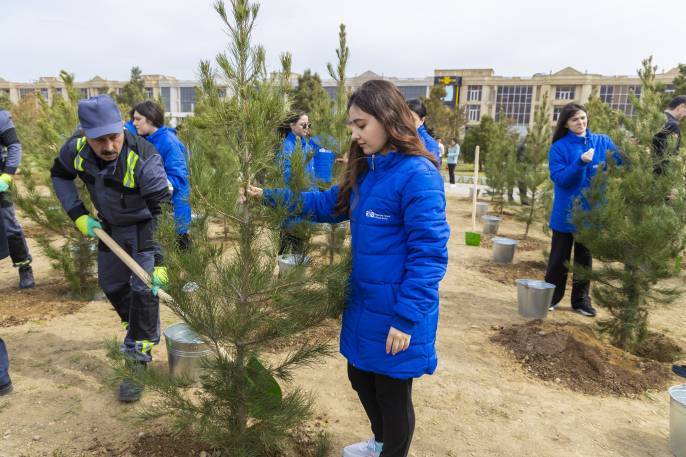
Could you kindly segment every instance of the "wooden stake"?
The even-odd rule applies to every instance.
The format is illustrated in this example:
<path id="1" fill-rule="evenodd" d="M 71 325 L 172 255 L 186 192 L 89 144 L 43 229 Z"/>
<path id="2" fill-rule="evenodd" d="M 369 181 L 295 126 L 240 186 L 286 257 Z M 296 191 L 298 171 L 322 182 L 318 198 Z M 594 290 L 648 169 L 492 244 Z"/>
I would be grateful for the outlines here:
<path id="1" fill-rule="evenodd" d="M 479 157 L 480 147 L 478 144 L 475 148 L 474 169 L 474 175 L 472 203 L 472 231 L 475 232 L 476 230 L 476 209 L 477 197 L 478 185 L 479 163 Z"/>

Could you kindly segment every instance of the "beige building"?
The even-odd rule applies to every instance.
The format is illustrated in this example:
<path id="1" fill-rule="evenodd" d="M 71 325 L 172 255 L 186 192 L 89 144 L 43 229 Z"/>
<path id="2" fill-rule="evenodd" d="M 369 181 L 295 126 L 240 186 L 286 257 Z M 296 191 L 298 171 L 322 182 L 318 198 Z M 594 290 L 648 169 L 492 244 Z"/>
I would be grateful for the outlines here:
<path id="1" fill-rule="evenodd" d="M 389 77 L 368 71 L 345 80 L 349 90 L 354 90 L 369 79 L 385 79 L 397 85 L 406 99 L 427 97 L 433 84 L 443 84 L 446 89 L 445 103 L 450 106 L 464 108 L 468 121 L 467 127 L 477 125 L 485 114 L 498 119 L 501 110 L 522 131 L 531 126 L 534 111 L 540 102 L 544 93 L 548 93 L 553 108 L 551 115 L 555 122 L 562 107 L 571 101 L 585 103 L 594 91 L 613 108 L 622 110 L 628 114 L 632 112 L 629 94 L 634 93 L 640 96 L 640 79 L 636 76 L 607 76 L 585 73 L 568 67 L 555 73 L 545 74 L 536 74 L 531 77 L 510 77 L 498 76 L 493 69 L 436 69 L 433 77 L 403 78 Z M 183 118 L 192 115 L 195 106 L 197 81 L 189 80 L 179 80 L 174 77 L 161 75 L 143 75 L 146 92 L 150 98 L 161 98 L 165 111 L 174 124 Z M 60 79 L 55 77 L 41 77 L 37 81 L 28 83 L 11 82 L 0 79 L 0 92 L 5 94 L 15 103 L 30 93 L 39 93 L 50 102 L 56 96 L 64 96 L 64 86 Z M 96 76 L 90 80 L 74 83 L 82 98 L 109 92 L 120 93 L 127 81 L 115 81 Z M 656 79 L 670 89 L 673 79 L 678 75 L 678 68 L 657 75 Z M 321 82 L 329 94 L 335 96 L 335 81 L 327 78 Z M 293 85 L 297 84 L 297 73 L 290 78 Z"/>
<path id="2" fill-rule="evenodd" d="M 468 121 L 468 126 L 478 124 L 484 114 L 498 119 L 500 111 L 514 121 L 515 126 L 522 130 L 532 125 L 535 110 L 542 100 L 543 94 L 547 93 L 552 106 L 551 118 L 555 122 L 563 106 L 570 102 L 585 103 L 594 91 L 611 107 L 631 115 L 633 111 L 629 94 L 633 93 L 640 96 L 641 84 L 639 76 L 606 76 L 581 72 L 571 67 L 567 67 L 555 73 L 545 74 L 539 73 L 529 77 L 509 77 L 497 76 L 493 69 L 439 69 L 434 71 L 434 83 L 444 84 L 446 88 L 446 103 L 464 108 Z M 668 92 L 671 88 L 672 82 L 678 74 L 678 68 L 656 75 L 656 80 L 666 85 Z"/>

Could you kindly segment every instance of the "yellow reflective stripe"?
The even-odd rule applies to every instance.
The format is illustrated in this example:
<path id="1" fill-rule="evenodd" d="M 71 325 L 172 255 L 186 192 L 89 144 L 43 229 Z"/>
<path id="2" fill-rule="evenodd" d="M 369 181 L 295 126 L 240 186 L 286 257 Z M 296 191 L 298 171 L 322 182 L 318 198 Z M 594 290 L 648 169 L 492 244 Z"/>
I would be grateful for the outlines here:
<path id="1" fill-rule="evenodd" d="M 141 352 L 145 353 L 150 351 L 154 348 L 154 343 L 148 340 L 141 340 L 143 341 L 138 341 L 141 347 Z"/>
<path id="2" fill-rule="evenodd" d="M 74 166 L 75 170 L 80 171 L 84 171 L 83 166 L 83 159 L 78 152 L 76 156 L 74 159 Z"/>
<path id="3" fill-rule="evenodd" d="M 85 136 L 78 139 L 76 145 L 77 152 L 79 152 L 85 147 L 86 143 L 86 138 Z"/>
<path id="4" fill-rule="evenodd" d="M 125 176 L 123 182 L 124 187 L 133 188 L 135 187 L 135 175 L 134 173 L 136 164 L 139 158 L 138 154 L 137 154 L 132 150 L 130 150 L 127 157 L 127 162 Z"/>
<path id="5" fill-rule="evenodd" d="M 121 322 L 120 324 L 122 329 L 124 330 L 128 330 L 129 325 L 128 322 Z"/>

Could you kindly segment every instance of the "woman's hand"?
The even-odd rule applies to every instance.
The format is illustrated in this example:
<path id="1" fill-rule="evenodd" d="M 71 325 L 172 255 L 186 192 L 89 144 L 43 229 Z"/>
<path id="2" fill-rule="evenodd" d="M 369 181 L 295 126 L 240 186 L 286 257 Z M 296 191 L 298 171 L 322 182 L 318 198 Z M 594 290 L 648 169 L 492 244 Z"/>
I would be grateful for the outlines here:
<path id="1" fill-rule="evenodd" d="M 411 335 L 405 333 L 393 327 L 390 327 L 386 343 L 386 353 L 394 355 L 409 348 L 410 343 Z"/>
<path id="2" fill-rule="evenodd" d="M 580 157 L 583 162 L 588 163 L 592 161 L 593 160 L 594 152 L 594 148 L 590 148 L 590 149 L 581 155 Z"/>
<path id="3" fill-rule="evenodd" d="M 258 198 L 262 197 L 263 189 L 255 186 L 249 185 L 247 192 L 248 197 L 253 198 Z M 243 204 L 247 201 L 243 187 L 240 187 L 239 192 L 239 203 Z"/>

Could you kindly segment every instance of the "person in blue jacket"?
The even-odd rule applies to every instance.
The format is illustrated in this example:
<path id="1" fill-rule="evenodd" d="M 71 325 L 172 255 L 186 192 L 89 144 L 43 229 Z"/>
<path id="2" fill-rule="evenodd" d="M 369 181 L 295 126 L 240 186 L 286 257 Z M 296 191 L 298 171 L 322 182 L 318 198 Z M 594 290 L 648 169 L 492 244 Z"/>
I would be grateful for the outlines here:
<path id="1" fill-rule="evenodd" d="M 2 338 L 0 338 L 0 396 L 6 395 L 12 392 L 13 386 L 9 373 L 9 367 L 10 363 L 6 345 Z M 10 255 L 7 239 L 5 233 L 4 219 L 0 216 L 0 261 Z"/>
<path id="2" fill-rule="evenodd" d="M 448 258 L 447 245 L 450 229 L 446 219 L 444 185 L 434 157 L 424 147 L 418 136 L 411 113 L 398 89 L 388 81 L 372 80 L 366 82 L 351 95 L 348 104 L 349 121 L 352 133 L 349 157 L 342 182 L 326 191 L 303 192 L 296 201 L 289 189 L 262 189 L 254 187 L 249 190 L 251 196 L 261 196 L 266 204 L 274 206 L 280 201 L 290 202 L 292 208 L 299 207 L 303 215 L 318 222 L 329 223 L 351 220 L 352 267 L 349 296 L 342 323 L 340 350 L 348 362 L 348 377 L 368 416 L 374 437 L 367 441 L 347 446 L 342 454 L 346 457 L 368 456 L 403 457 L 408 455 L 415 423 L 412 396 L 412 379 L 434 372 L 437 366 L 435 344 L 439 310 L 439 283 L 445 274 Z"/>
<path id="3" fill-rule="evenodd" d="M 599 168 L 601 172 L 610 156 L 618 163 L 622 163 L 616 147 L 608 135 L 592 133 L 587 127 L 588 119 L 584 107 L 575 103 L 569 103 L 563 107 L 555 128 L 549 153 L 549 165 L 550 177 L 554 184 L 554 199 L 549 225 L 553 232 L 550 255 L 546 272 L 545 281 L 556 286 L 551 303 L 551 310 L 557 307 L 564 296 L 568 272 L 567 264 L 574 248 L 574 265 L 589 269 L 592 267 L 592 258 L 589 249 L 574 239 L 576 230 L 571 220 L 575 201 L 580 200 L 582 207 L 588 209 L 588 203 L 583 195 L 583 191 L 590 188 L 592 179 Z M 596 311 L 592 306 L 589 294 L 590 282 L 573 277 L 571 300 L 573 310 L 586 316 L 595 317 Z"/>
<path id="4" fill-rule="evenodd" d="M 186 249 L 190 246 L 189 230 L 191 219 L 191 207 L 189 202 L 190 190 L 189 175 L 186 161 L 187 155 L 186 147 L 177 137 L 174 129 L 164 126 L 164 114 L 158 104 L 148 100 L 135 105 L 130 113 L 131 121 L 136 133 L 143 137 L 155 147 L 162 157 L 168 180 L 172 188 L 172 201 L 180 249 Z M 130 130 L 131 126 L 128 122 L 125 127 Z"/>
<path id="5" fill-rule="evenodd" d="M 440 146 L 433 136 L 433 132 L 428 128 L 425 122 L 425 119 L 427 115 L 427 109 L 424 103 L 418 99 L 410 99 L 407 103 L 412 113 L 418 135 L 425 147 L 427 151 L 434 155 L 438 163 L 439 169 L 442 163 L 442 158 Z"/>
<path id="6" fill-rule="evenodd" d="M 282 173 L 284 184 L 289 187 L 292 182 L 292 164 L 293 154 L 297 151 L 299 146 L 302 153 L 303 167 L 305 172 L 305 176 L 309 183 L 308 190 L 316 190 L 316 174 L 314 160 L 314 153 L 319 150 L 319 146 L 309 137 L 311 126 L 308 115 L 302 111 L 297 111 L 283 123 L 279 130 L 283 138 L 281 147 L 276 156 Z M 279 255 L 286 253 L 301 254 L 304 248 L 305 241 L 295 228 L 302 219 L 297 216 L 288 218 L 284 223 L 280 235 Z"/>

